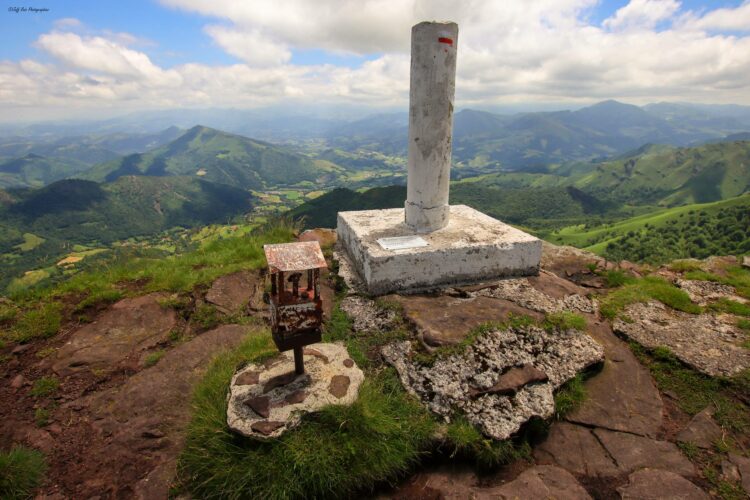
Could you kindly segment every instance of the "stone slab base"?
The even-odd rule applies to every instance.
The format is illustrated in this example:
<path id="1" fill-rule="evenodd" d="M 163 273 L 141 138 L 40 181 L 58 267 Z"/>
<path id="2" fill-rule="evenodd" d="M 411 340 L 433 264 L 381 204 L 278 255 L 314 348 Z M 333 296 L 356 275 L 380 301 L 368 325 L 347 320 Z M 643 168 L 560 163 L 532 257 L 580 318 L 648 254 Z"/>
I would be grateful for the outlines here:
<path id="1" fill-rule="evenodd" d="M 393 292 L 472 283 L 504 277 L 534 275 L 539 272 L 542 249 L 541 240 L 464 205 L 452 205 L 450 209 L 450 222 L 445 228 L 429 233 L 416 235 L 404 222 L 404 209 L 394 209 L 338 212 L 337 237 L 342 248 L 347 253 L 369 293 L 378 295 Z M 418 236 L 427 242 L 427 246 L 406 249 L 388 250 L 382 247 L 379 238 Z"/>
<path id="2" fill-rule="evenodd" d="M 275 438 L 297 425 L 305 413 L 315 412 L 328 405 L 334 404 L 349 405 L 357 399 L 360 386 L 364 379 L 364 374 L 349 356 L 344 345 L 329 343 L 317 343 L 304 348 L 305 374 L 297 375 L 294 371 L 293 354 L 290 350 L 262 363 L 245 365 L 232 376 L 228 397 L 227 420 L 229 428 L 245 436 L 262 439 Z"/>

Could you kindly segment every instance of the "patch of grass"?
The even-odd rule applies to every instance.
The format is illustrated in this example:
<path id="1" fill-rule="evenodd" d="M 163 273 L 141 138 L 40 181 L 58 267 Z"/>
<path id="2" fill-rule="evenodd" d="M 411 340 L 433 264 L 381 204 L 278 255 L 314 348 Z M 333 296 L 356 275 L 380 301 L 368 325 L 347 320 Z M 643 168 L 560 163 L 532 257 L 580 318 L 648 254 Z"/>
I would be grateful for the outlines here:
<path id="1" fill-rule="evenodd" d="M 648 367 L 660 390 L 664 392 L 668 391 L 676 395 L 678 406 L 691 416 L 710 406 L 715 407 L 714 417 L 718 424 L 733 432 L 746 432 L 750 427 L 750 415 L 747 411 L 747 407 L 739 401 L 737 396 L 750 394 L 750 374 L 741 374 L 730 379 L 709 377 L 691 369 L 680 362 L 668 348 L 662 347 L 650 351 L 639 344 L 630 341 L 629 346 L 641 363 Z"/>
<path id="2" fill-rule="evenodd" d="M 585 318 L 578 314 L 566 311 L 562 311 L 546 315 L 543 325 L 545 329 L 549 331 L 556 330 L 566 331 L 571 329 L 575 330 L 584 331 L 586 330 L 586 323 Z"/>
<path id="3" fill-rule="evenodd" d="M 18 314 L 18 309 L 13 303 L 0 301 L 0 323 L 10 322 L 15 319 Z"/>
<path id="4" fill-rule="evenodd" d="M 689 460 L 694 461 L 700 455 L 700 450 L 697 445 L 691 442 L 680 442 L 682 441 L 676 443 L 678 447 Z"/>
<path id="5" fill-rule="evenodd" d="M 324 324 L 323 340 L 327 342 L 346 340 L 351 335 L 352 322 L 343 310 L 339 306 L 339 301 L 336 301 L 330 319 Z"/>
<path id="6" fill-rule="evenodd" d="M 31 497 L 33 492 L 41 483 L 47 468 L 43 454 L 39 451 L 21 446 L 15 446 L 9 451 L 0 453 L 0 498 L 11 500 L 22 500 Z"/>
<path id="7" fill-rule="evenodd" d="M 585 400 L 587 396 L 586 390 L 583 383 L 583 376 L 579 373 L 560 387 L 554 396 L 555 410 L 555 418 L 560 420 L 579 407 Z"/>
<path id="8" fill-rule="evenodd" d="M 157 350 L 147 355 L 144 360 L 144 366 L 149 367 L 153 366 L 164 357 L 166 351 L 162 350 Z"/>
<path id="9" fill-rule="evenodd" d="M 750 305 L 741 303 L 724 297 L 710 304 L 709 308 L 716 311 L 732 314 L 738 316 L 750 317 Z"/>
<path id="10" fill-rule="evenodd" d="M 656 300 L 674 309 L 693 314 L 700 314 L 702 309 L 691 301 L 687 293 L 663 279 L 655 276 L 648 276 L 636 279 L 602 298 L 600 304 L 600 312 L 605 318 L 613 319 L 624 309 L 631 304 Z"/>
<path id="11" fill-rule="evenodd" d="M 739 319 L 737 322 L 737 326 L 741 329 L 746 331 L 750 331 L 750 320 L 746 319 Z"/>
<path id="12" fill-rule="evenodd" d="M 123 297 L 123 293 L 118 290 L 100 290 L 90 294 L 83 300 L 76 305 L 75 310 L 76 312 L 81 311 L 90 307 L 95 306 L 114 303 L 121 299 Z"/>
<path id="13" fill-rule="evenodd" d="M 38 427 L 43 427 L 49 423 L 50 411 L 44 407 L 40 407 L 35 410 L 34 418 L 35 416 L 35 422 Z"/>
<path id="14" fill-rule="evenodd" d="M 38 338 L 48 338 L 54 336 L 59 329 L 62 319 L 61 308 L 60 304 L 53 302 L 47 302 L 25 312 L 23 315 L 10 330 L 10 336 L 11 340 L 21 343 L 25 343 Z"/>
<path id="15" fill-rule="evenodd" d="M 60 384 L 59 380 L 54 377 L 41 377 L 35 381 L 30 392 L 32 396 L 39 397 L 45 397 L 50 395 L 56 392 Z"/>
<path id="16" fill-rule="evenodd" d="M 182 311 L 189 307 L 191 302 L 190 298 L 182 295 L 173 295 L 171 296 L 157 299 L 158 304 L 163 308 L 168 309 L 174 309 L 178 311 Z"/>
<path id="17" fill-rule="evenodd" d="M 36 357 L 42 359 L 49 357 L 49 356 L 54 354 L 57 350 L 56 348 L 52 347 L 49 347 L 41 349 L 35 353 Z"/>
<path id="18" fill-rule="evenodd" d="M 389 368 L 370 375 L 361 386 L 358 400 L 350 406 L 330 405 L 315 415 L 309 415 L 300 426 L 277 439 L 264 442 L 244 439 L 229 431 L 226 424 L 226 395 L 231 375 L 240 363 L 274 355 L 275 350 L 269 335 L 256 333 L 245 340 L 237 350 L 217 357 L 196 389 L 193 400 L 195 411 L 188 429 L 186 445 L 179 461 L 179 475 L 187 487 L 196 497 L 210 497 L 221 491 L 225 498 L 321 498 L 342 497 L 371 488 L 378 482 L 393 479 L 407 470 L 420 458 L 429 443 L 436 424 L 427 411 L 403 390 L 394 371 Z"/>
<path id="19" fill-rule="evenodd" d="M 614 288 L 619 287 L 623 285 L 632 280 L 633 279 L 624 272 L 625 271 L 619 270 L 608 270 L 604 275 L 605 283 L 608 288 Z"/>
<path id="20" fill-rule="evenodd" d="M 524 459 L 529 459 L 531 455 L 531 448 L 527 440 L 516 442 L 512 440 L 499 441 L 486 437 L 463 416 L 458 416 L 451 421 L 446 430 L 444 441 L 440 446 L 449 448 L 451 458 L 460 458 L 472 461 L 481 468 L 490 469 Z"/>
<path id="21" fill-rule="evenodd" d="M 191 321 L 194 322 L 204 329 L 210 329 L 221 323 L 221 315 L 215 307 L 209 304 L 202 304 L 196 308 L 191 317 Z"/>
<path id="22" fill-rule="evenodd" d="M 700 271 L 702 269 L 700 261 L 693 259 L 682 259 L 680 260 L 676 260 L 670 263 L 668 267 L 671 271 L 676 272 L 687 273 L 685 272 Z"/>

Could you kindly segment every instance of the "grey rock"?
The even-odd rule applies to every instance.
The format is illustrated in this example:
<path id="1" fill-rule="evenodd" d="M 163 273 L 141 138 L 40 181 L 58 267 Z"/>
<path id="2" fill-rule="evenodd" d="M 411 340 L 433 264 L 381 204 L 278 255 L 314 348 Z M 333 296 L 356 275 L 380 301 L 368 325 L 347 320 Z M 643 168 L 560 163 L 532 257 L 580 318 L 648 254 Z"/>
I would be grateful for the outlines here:
<path id="1" fill-rule="evenodd" d="M 675 284 L 686 292 L 692 301 L 701 305 L 706 305 L 707 303 L 724 297 L 731 298 L 735 297 L 736 291 L 734 287 L 716 282 L 699 280 L 690 280 L 676 279 Z"/>
<path id="2" fill-rule="evenodd" d="M 603 348 L 583 332 L 573 331 L 549 333 L 540 328 L 529 326 L 518 329 L 507 329 L 488 332 L 479 337 L 464 352 L 436 360 L 432 366 L 422 366 L 411 360 L 412 344 L 407 341 L 393 343 L 384 347 L 381 351 L 387 361 L 395 367 L 404 386 L 419 398 L 431 411 L 449 420 L 456 409 L 487 435 L 496 439 L 506 439 L 519 430 L 520 426 L 533 417 L 549 418 L 554 411 L 553 391 L 586 367 L 603 359 Z M 528 363 L 548 376 L 548 382 L 524 385 L 513 396 L 487 393 L 475 398 L 471 397 L 472 390 L 485 391 L 493 386 L 505 371 Z"/>
<path id="3" fill-rule="evenodd" d="M 714 444 L 722 435 L 722 430 L 712 418 L 713 410 L 709 407 L 694 416 L 688 424 L 676 437 L 677 441 L 691 443 L 703 449 L 709 449 L 713 448 Z"/>
<path id="4" fill-rule="evenodd" d="M 623 312 L 634 321 L 628 322 L 619 319 L 614 322 L 613 327 L 615 331 L 649 348 L 666 346 L 682 361 L 699 371 L 711 376 L 731 376 L 750 367 L 750 351 L 741 345 L 747 336 L 731 321 L 722 321 L 722 317 L 711 314 L 694 315 L 673 310 L 656 301 L 645 303 L 639 303 L 628 306 Z"/>
<path id="5" fill-rule="evenodd" d="M 706 500 L 710 497 L 696 485 L 676 473 L 665 470 L 645 468 L 631 474 L 627 485 L 617 489 L 623 500 Z"/>
<path id="6" fill-rule="evenodd" d="M 354 331 L 363 333 L 368 332 L 376 332 L 388 330 L 394 323 L 396 319 L 396 312 L 392 310 L 381 308 L 372 300 L 357 295 L 353 295 L 345 298 L 341 301 L 340 308 L 351 318 Z"/>

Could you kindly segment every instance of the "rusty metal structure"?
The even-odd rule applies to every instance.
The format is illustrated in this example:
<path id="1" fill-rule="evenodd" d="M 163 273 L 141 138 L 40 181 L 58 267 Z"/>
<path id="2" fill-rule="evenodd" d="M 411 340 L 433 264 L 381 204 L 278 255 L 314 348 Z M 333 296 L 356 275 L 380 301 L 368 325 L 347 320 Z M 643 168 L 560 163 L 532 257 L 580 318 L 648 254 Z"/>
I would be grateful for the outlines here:
<path id="1" fill-rule="evenodd" d="M 270 305 L 272 336 L 279 351 L 294 350 L 295 372 L 299 374 L 304 373 L 303 346 L 321 341 L 321 330 L 323 313 L 319 282 L 321 268 L 328 268 L 318 241 L 264 245 L 264 250 L 268 265 L 271 282 Z M 306 273 L 306 280 L 302 279 Z"/>

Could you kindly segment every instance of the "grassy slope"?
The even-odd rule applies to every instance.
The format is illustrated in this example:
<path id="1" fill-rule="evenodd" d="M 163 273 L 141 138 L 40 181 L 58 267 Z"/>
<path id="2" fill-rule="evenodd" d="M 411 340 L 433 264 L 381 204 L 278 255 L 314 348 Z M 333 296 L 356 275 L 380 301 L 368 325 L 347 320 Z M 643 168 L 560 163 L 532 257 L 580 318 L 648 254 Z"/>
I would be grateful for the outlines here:
<path id="1" fill-rule="evenodd" d="M 96 166 L 78 177 L 99 182 L 112 181 L 124 175 L 176 176 L 196 176 L 209 181 L 226 184 L 247 189 L 261 189 L 281 185 L 292 185 L 305 181 L 318 181 L 334 174 L 339 168 L 329 162 L 313 160 L 270 144 L 200 126 L 196 126 L 177 139 L 164 146 L 142 154 L 133 154 L 117 160 Z"/>
<path id="2" fill-rule="evenodd" d="M 588 228 L 584 225 L 569 226 L 551 234 L 547 239 L 552 242 L 558 244 L 575 246 L 597 253 L 602 253 L 606 248 L 607 244 L 623 236 L 630 231 L 637 231 L 643 229 L 647 224 L 656 227 L 661 227 L 674 224 L 679 222 L 680 217 L 693 211 L 699 211 L 711 215 L 715 214 L 723 209 L 733 207 L 747 207 L 750 211 L 750 194 L 730 199 L 706 204 L 694 204 L 659 210 L 654 213 L 647 214 L 627 219 L 610 225 Z M 588 244 L 593 241 L 598 241 L 594 244 Z"/>

